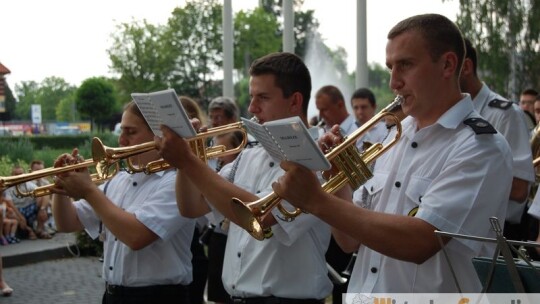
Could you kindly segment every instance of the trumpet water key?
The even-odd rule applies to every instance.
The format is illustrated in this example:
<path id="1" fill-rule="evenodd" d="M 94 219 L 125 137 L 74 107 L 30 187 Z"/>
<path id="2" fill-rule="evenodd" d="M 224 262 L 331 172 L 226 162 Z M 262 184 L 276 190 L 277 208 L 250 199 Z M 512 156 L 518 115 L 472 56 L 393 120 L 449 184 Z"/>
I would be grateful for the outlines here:
<path id="1" fill-rule="evenodd" d="M 368 166 L 372 162 L 397 143 L 401 136 L 401 120 L 405 117 L 401 111 L 401 103 L 404 97 L 397 95 L 394 101 L 354 132 L 344 139 L 344 141 L 330 150 L 324 157 L 331 161 L 338 170 L 338 172 L 322 185 L 324 192 L 333 193 L 342 188 L 345 184 L 349 184 L 353 190 L 358 188 L 373 176 Z M 272 234 L 266 233 L 262 223 L 264 219 L 276 205 L 287 221 L 291 220 L 303 212 L 299 208 L 291 212 L 287 210 L 280 203 L 282 199 L 274 192 L 256 201 L 245 203 L 234 197 L 232 201 L 232 208 L 241 227 L 247 231 L 255 238 L 259 240 L 265 239 L 265 235 L 271 235 Z M 364 135 L 374 126 L 384 120 L 389 120 L 395 124 L 396 130 L 394 137 L 390 141 L 385 144 L 381 143 L 375 143 L 361 153 L 356 147 L 357 140 Z"/>

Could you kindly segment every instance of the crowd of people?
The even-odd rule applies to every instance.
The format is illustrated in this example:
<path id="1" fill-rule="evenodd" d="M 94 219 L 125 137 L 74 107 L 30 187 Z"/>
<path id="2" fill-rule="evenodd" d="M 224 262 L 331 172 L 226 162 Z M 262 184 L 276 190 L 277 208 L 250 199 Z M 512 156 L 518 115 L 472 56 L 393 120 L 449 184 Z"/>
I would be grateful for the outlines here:
<path id="1" fill-rule="evenodd" d="M 386 142 L 400 132 L 400 140 L 370 166 L 373 176 L 357 189 L 346 183 L 333 193 L 326 192 L 321 185 L 328 177 L 338 175 L 337 168 L 324 173 L 312 171 L 291 161 L 277 162 L 251 135 L 241 153 L 203 161 L 193 149 L 193 145 L 166 126 L 161 126 L 162 136 L 156 137 L 133 101 L 124 107 L 118 144 L 122 147 L 154 141 L 156 149 L 130 157 L 130 162 L 141 167 L 161 158 L 173 167 L 153 174 L 120 172 L 99 187 L 92 181 L 88 170 L 69 171 L 55 176 L 52 196 L 18 202 L 12 189 L 4 193 L 2 244 L 18 242 L 17 229 L 26 230 L 29 238 L 50 238 L 46 223 L 50 204 L 58 232 L 84 231 L 94 238 L 100 238 L 104 244 L 103 278 L 105 282 L 102 303 L 203 303 L 206 285 L 208 301 L 219 303 L 254 304 L 285 303 L 322 303 L 331 295 L 334 304 L 340 304 L 344 293 L 430 293 L 481 292 L 482 285 L 472 264 L 472 257 L 493 256 L 496 246 L 472 240 L 436 236 L 436 231 L 484 237 L 495 237 L 488 218 L 499 218 L 507 239 L 539 241 L 540 195 L 534 196 L 536 177 L 533 161 L 540 153 L 531 148 L 531 141 L 539 137 L 540 97 L 534 89 L 524 90 L 519 105 L 492 91 L 477 75 L 478 58 L 473 42 L 466 38 L 452 21 L 439 14 L 415 15 L 398 23 L 387 33 L 386 64 L 391 74 L 390 89 L 401 98 L 400 128 L 380 120 L 358 137 L 355 145 L 359 153 L 373 144 Z M 327 85 L 317 89 L 314 101 L 320 115 L 308 122 L 307 111 L 312 91 L 310 72 L 300 57 L 279 51 L 256 59 L 249 69 L 249 113 L 262 123 L 298 116 L 308 128 L 312 140 L 317 141 L 323 150 L 337 146 L 373 119 L 377 112 L 376 96 L 367 88 L 360 88 L 345 98 L 337 86 Z M 260 222 L 266 239 L 260 241 L 253 238 L 233 209 L 232 198 L 250 203 L 272 192 L 278 195 L 285 209 L 298 208 L 306 212 L 289 221 L 275 208 Z M 190 97 L 178 96 L 196 131 L 239 122 L 239 110 L 233 99 L 217 96 L 208 106 L 209 127 L 199 105 Z M 234 132 L 206 139 L 206 147 L 235 147 L 243 143 L 242 132 Z M 57 158 L 54 167 L 81 162 L 81 157 L 76 149 Z M 350 265 L 354 266 L 346 284 L 333 279 L 328 273 L 340 274 Z M 0 287 L 6 296 L 12 292 L 0 273 Z M 51 181 L 24 184 L 27 191 Z M 351 104 L 354 113 L 348 114 L 346 102 Z M 37 162 L 34 170 L 43 169 L 43 163 Z M 13 174 L 22 174 L 22 168 L 15 167 Z"/>

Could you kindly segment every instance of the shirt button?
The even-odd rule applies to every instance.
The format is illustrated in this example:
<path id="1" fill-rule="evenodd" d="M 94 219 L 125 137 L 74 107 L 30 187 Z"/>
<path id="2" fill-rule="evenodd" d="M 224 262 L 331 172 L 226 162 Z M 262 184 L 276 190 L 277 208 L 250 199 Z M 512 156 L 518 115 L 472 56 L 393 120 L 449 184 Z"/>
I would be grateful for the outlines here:
<path id="1" fill-rule="evenodd" d="M 232 289 L 235 289 L 235 285 L 232 285 Z"/>
<path id="2" fill-rule="evenodd" d="M 372 193 L 374 189 L 372 185 L 370 189 L 371 191 Z"/>
<path id="3" fill-rule="evenodd" d="M 269 167 L 273 167 L 274 166 L 274 162 L 270 162 L 269 165 Z"/>
<path id="4" fill-rule="evenodd" d="M 369 270 L 373 273 L 377 273 L 377 268 L 375 267 L 373 267 Z"/>
<path id="5" fill-rule="evenodd" d="M 241 252 L 238 252 L 237 255 L 239 259 L 241 256 Z"/>
<path id="6" fill-rule="evenodd" d="M 256 193 L 258 194 L 262 191 L 259 190 L 257 190 Z"/>
<path id="7" fill-rule="evenodd" d="M 401 185 L 402 184 L 398 181 L 397 182 L 396 180 L 395 185 L 398 189 Z"/>
<path id="8" fill-rule="evenodd" d="M 412 142 L 411 147 L 413 148 L 417 148 L 418 146 L 417 142 Z"/>
<path id="9" fill-rule="evenodd" d="M 137 186 L 137 182 L 133 182 L 133 186 L 136 187 Z"/>
<path id="10" fill-rule="evenodd" d="M 113 267 L 111 266 L 110 265 L 109 270 L 113 270 Z"/>
<path id="11" fill-rule="evenodd" d="M 419 196 L 418 200 L 420 201 L 418 202 L 422 202 L 422 196 Z"/>

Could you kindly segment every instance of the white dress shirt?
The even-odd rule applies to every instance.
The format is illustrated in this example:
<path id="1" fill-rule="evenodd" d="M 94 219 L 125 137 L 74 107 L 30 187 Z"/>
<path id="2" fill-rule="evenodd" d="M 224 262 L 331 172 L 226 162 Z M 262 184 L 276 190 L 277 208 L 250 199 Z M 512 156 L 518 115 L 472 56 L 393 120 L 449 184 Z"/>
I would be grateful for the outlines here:
<path id="1" fill-rule="evenodd" d="M 103 277 L 110 284 L 134 287 L 155 285 L 178 284 L 188 285 L 192 280 L 192 270 L 190 245 L 193 235 L 195 220 L 181 217 L 176 203 L 175 188 L 176 171 L 168 170 L 149 175 L 139 173 L 131 175 L 123 171 L 119 172 L 110 182 L 106 191 L 107 197 L 116 205 L 128 212 L 133 213 L 140 222 L 159 236 L 157 240 L 142 249 L 134 251 L 120 241 L 103 225 L 105 233 L 104 250 Z M 78 216 L 89 235 L 93 238 L 99 237 L 100 221 L 87 201 L 81 200 L 74 203 Z"/>
<path id="2" fill-rule="evenodd" d="M 328 271 L 326 267 L 325 255 L 330 239 L 330 227 L 319 219 L 309 214 L 302 214 L 290 222 L 283 221 L 277 218 L 283 217 L 275 207 L 272 212 L 278 223 L 272 227 L 274 235 L 270 238 L 259 242 L 242 228 L 231 222 L 229 229 L 222 277 L 225 288 L 230 295 L 238 297 L 252 297 L 271 296 L 301 299 L 322 299 L 329 295 L 332 289 L 332 284 L 328 277 Z M 262 197 L 272 192 L 271 184 L 284 174 L 278 163 L 274 161 L 260 145 L 253 148 L 244 150 L 239 157 L 238 165 L 234 180 L 234 184 L 245 190 Z M 228 166 L 233 166 L 235 161 L 224 167 L 220 173 L 230 172 Z M 290 210 L 294 208 L 283 200 L 284 207 Z M 311 128 L 310 134 L 318 133 L 316 128 Z"/>
<path id="3" fill-rule="evenodd" d="M 355 204 L 375 211 L 406 216 L 417 209 L 416 217 L 446 232 L 486 237 L 494 237 L 489 220 L 492 215 L 504 219 L 511 183 L 512 155 L 507 142 L 501 134 L 476 134 L 472 128 L 463 122 L 470 117 L 480 117 L 474 109 L 469 94 L 444 114 L 433 125 L 417 130 L 417 125 L 411 116 L 402 121 L 403 131 L 400 141 L 376 161 L 373 177 L 353 195 Z M 388 257 L 361 245 L 350 281 L 348 292 L 377 293 L 435 293 L 458 292 L 444 253 L 440 251 L 420 265 Z M 480 292 L 481 285 L 471 261 L 483 248 L 482 242 L 453 238 L 445 247 L 463 292 Z M 393 138 L 393 129 L 388 138 Z M 365 196 L 359 191 L 366 191 Z"/>
<path id="4" fill-rule="evenodd" d="M 359 151 L 362 151 L 364 142 L 368 142 L 373 144 L 376 143 L 382 143 L 386 137 L 388 133 L 388 129 L 384 121 L 380 121 L 370 128 L 370 130 L 366 132 L 363 136 L 359 137 L 356 145 Z M 361 128 L 362 126 L 358 127 Z"/>
<path id="5" fill-rule="evenodd" d="M 473 100 L 473 105 L 476 111 L 489 122 L 505 137 L 509 144 L 512 151 L 513 159 L 513 167 L 512 172 L 514 177 L 527 181 L 531 185 L 535 180 L 535 176 L 534 169 L 532 165 L 532 154 L 530 144 L 530 134 L 525 121 L 523 112 L 516 103 L 511 102 L 490 90 L 485 83 L 482 88 Z M 516 224 L 520 222 L 526 203 L 509 200 L 509 205 L 507 210 L 506 221 Z M 510 107 L 506 109 L 502 109 L 497 107 L 489 106 L 490 101 L 496 99 L 510 102 Z"/>

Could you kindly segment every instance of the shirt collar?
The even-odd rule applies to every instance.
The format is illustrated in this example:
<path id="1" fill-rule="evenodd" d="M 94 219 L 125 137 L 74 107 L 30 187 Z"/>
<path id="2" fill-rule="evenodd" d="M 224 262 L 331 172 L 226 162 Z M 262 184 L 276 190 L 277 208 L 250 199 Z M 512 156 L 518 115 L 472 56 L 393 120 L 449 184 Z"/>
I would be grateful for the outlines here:
<path id="1" fill-rule="evenodd" d="M 454 129 L 458 127 L 474 110 L 472 100 L 469 94 L 464 93 L 466 94 L 462 94 L 462 99 L 443 114 L 433 125 L 439 125 L 444 128 L 450 129 Z M 417 123 L 415 119 L 409 116 L 403 120 L 402 124 L 404 127 L 403 131 L 409 138 L 413 137 L 417 130 Z"/>

